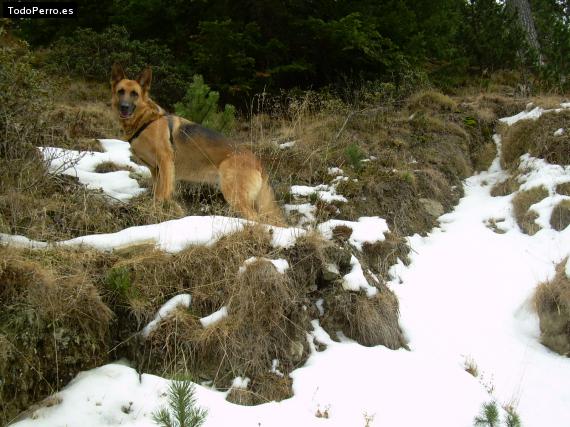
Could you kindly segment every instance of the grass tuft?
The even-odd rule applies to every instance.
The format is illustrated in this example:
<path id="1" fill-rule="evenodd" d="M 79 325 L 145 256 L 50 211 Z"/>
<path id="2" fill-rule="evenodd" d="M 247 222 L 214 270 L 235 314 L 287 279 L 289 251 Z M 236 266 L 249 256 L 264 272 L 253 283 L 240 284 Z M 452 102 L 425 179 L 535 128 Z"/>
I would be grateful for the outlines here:
<path id="1" fill-rule="evenodd" d="M 570 200 L 563 200 L 554 207 L 552 211 L 550 220 L 550 224 L 552 228 L 558 231 L 562 231 L 570 225 Z"/>
<path id="2" fill-rule="evenodd" d="M 515 219 L 516 219 L 517 223 L 523 232 L 530 235 L 533 235 L 540 230 L 540 226 L 534 222 L 538 218 L 538 214 L 534 211 L 530 209 L 532 205 L 539 202 L 548 196 L 549 194 L 547 189 L 543 187 L 535 187 L 528 190 L 520 191 L 516 194 L 512 201 Z"/>
<path id="3" fill-rule="evenodd" d="M 570 357 L 570 278 L 566 275 L 565 268 L 568 259 L 566 259 L 556 267 L 556 274 L 553 280 L 542 283 L 537 287 L 534 298 L 535 307 L 540 320 L 541 340 L 543 344 L 559 354 Z"/>
<path id="4" fill-rule="evenodd" d="M 551 112 L 543 114 L 536 120 L 522 120 L 507 128 L 503 137 L 502 154 L 502 163 L 504 167 L 514 167 L 520 156 L 526 153 L 530 153 L 534 157 L 542 158 L 553 164 L 565 165 L 570 164 L 570 134 L 567 132 L 561 136 L 554 136 L 554 133 L 557 129 L 566 127 L 570 116 L 570 111 L 565 109 L 559 112 Z"/>

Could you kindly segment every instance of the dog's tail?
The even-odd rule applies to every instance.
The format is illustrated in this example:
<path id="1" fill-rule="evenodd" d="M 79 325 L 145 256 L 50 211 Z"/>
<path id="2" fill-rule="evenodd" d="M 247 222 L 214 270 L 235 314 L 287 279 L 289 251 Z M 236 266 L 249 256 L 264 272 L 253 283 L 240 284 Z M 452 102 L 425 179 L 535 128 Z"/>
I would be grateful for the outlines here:
<path id="1" fill-rule="evenodd" d="M 278 226 L 285 226 L 286 223 L 279 207 L 275 200 L 274 193 L 268 181 L 268 177 L 264 176 L 261 188 L 256 199 L 256 205 L 260 220 Z"/>

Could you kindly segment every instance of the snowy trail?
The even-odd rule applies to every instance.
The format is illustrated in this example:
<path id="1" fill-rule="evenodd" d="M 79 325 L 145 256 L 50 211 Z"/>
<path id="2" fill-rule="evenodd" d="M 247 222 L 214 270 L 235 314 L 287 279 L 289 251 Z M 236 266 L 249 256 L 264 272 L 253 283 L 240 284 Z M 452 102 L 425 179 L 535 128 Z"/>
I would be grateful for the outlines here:
<path id="1" fill-rule="evenodd" d="M 555 264 L 568 255 L 570 248 L 570 227 L 561 233 L 551 230 L 542 230 L 533 237 L 522 234 L 514 223 L 510 211 L 511 196 L 491 197 L 489 192 L 494 183 L 504 177 L 497 160 L 489 171 L 468 179 L 464 185 L 466 194 L 454 211 L 440 218 L 442 226 L 425 238 L 414 236 L 411 240 L 413 252 L 411 267 L 400 271 L 399 276 L 401 283 L 392 283 L 391 287 L 397 292 L 400 303 L 402 325 L 409 339 L 412 351 L 452 364 L 462 364 L 467 356 L 474 361 L 483 377 L 482 382 L 495 390 L 493 394 L 501 404 L 514 404 L 525 426 L 567 427 L 570 422 L 570 359 L 551 352 L 539 343 L 538 319 L 532 308 L 532 295 L 538 283 L 553 276 Z M 496 234 L 484 224 L 490 218 L 508 218 L 501 227 L 509 229 L 505 234 Z"/>

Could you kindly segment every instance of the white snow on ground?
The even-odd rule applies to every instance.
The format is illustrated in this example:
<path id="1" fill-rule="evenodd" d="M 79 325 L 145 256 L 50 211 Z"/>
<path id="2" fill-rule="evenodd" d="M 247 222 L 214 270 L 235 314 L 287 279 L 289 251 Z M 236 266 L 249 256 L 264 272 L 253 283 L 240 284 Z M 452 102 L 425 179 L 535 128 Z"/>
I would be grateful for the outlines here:
<path id="1" fill-rule="evenodd" d="M 565 129 L 564 128 L 560 128 L 556 130 L 553 134 L 553 136 L 560 136 L 564 135 L 565 131 Z"/>
<path id="2" fill-rule="evenodd" d="M 346 203 L 347 199 L 343 196 L 336 193 L 336 187 L 333 185 L 321 184 L 316 186 L 294 185 L 291 188 L 291 192 L 294 196 L 301 197 L 308 197 L 316 193 L 318 199 L 328 203 L 337 202 L 341 202 Z"/>
<path id="3" fill-rule="evenodd" d="M 106 251 L 141 244 L 155 244 L 159 249 L 169 252 L 177 252 L 191 245 L 212 245 L 224 236 L 238 231 L 251 222 L 243 219 L 220 216 L 190 216 L 178 219 L 156 224 L 132 227 L 114 233 L 89 235 L 54 243 L 58 245 L 79 246 L 83 245 Z M 294 244 L 296 238 L 306 233 L 306 230 L 298 228 L 286 228 L 271 226 L 265 226 L 272 232 L 272 243 L 274 247 L 288 247 Z M 22 236 L 12 236 L 0 233 L 0 243 L 10 243 L 14 241 L 21 246 L 27 243 L 31 246 L 42 245 L 42 242 L 22 239 Z"/>
<path id="4" fill-rule="evenodd" d="M 550 218 L 553 208 L 559 203 L 564 200 L 570 200 L 570 196 L 555 194 L 555 187 L 560 184 L 570 182 L 570 166 L 552 165 L 542 159 L 535 158 L 526 154 L 521 156 L 519 169 L 524 172 L 519 179 L 521 183 L 520 190 L 527 190 L 538 187 L 543 187 L 549 192 L 549 197 L 529 207 L 538 214 L 538 218 L 534 221 L 543 228 L 547 229 L 551 228 L 550 223 Z"/>
<path id="5" fill-rule="evenodd" d="M 139 165 L 130 160 L 131 155 L 129 142 L 111 139 L 100 140 L 105 152 L 79 151 L 53 147 L 41 147 L 40 150 L 44 158 L 49 164 L 49 170 L 53 173 L 59 173 L 76 177 L 90 189 L 102 189 L 105 193 L 114 198 L 123 201 L 127 200 L 147 190 L 141 188 L 136 180 L 129 177 L 130 172 L 125 170 L 105 173 L 95 173 L 96 166 L 105 162 L 111 162 L 123 167 L 128 167 L 135 172 L 144 176 L 151 176 L 148 168 Z"/>
<path id="6" fill-rule="evenodd" d="M 530 119 L 536 120 L 546 111 L 540 107 L 537 107 L 529 111 L 524 111 L 512 116 L 499 119 L 499 121 L 508 124 L 506 125 L 511 125 L 521 120 Z"/>
<path id="7" fill-rule="evenodd" d="M 327 173 L 330 175 L 336 176 L 340 176 L 344 175 L 344 171 L 341 168 L 337 167 L 330 167 L 327 169 Z"/>
<path id="8" fill-rule="evenodd" d="M 251 381 L 250 378 L 246 377 L 239 377 L 239 376 L 233 379 L 232 383 L 231 388 L 238 389 L 247 389 L 248 386 L 250 381 Z"/>
<path id="9" fill-rule="evenodd" d="M 144 327 L 141 333 L 144 338 L 148 337 L 156 328 L 162 319 L 164 319 L 170 315 L 175 309 L 179 307 L 183 307 L 187 308 L 190 306 L 192 298 L 190 294 L 182 294 L 174 296 L 170 299 L 160 308 L 155 317 L 155 318 Z"/>
<path id="10" fill-rule="evenodd" d="M 311 321 L 314 329 L 308 336 L 312 352 L 305 365 L 292 372 L 294 396 L 279 403 L 273 402 L 253 407 L 234 405 L 225 400 L 226 394 L 196 385 L 198 404 L 210 411 L 205 426 L 291 426 L 363 426 L 367 416 L 371 426 L 407 427 L 413 426 L 470 427 L 483 402 L 496 398 L 500 404 L 513 404 L 521 416 L 524 427 L 567 427 L 570 419 L 570 359 L 551 352 L 539 343 L 538 319 L 532 308 L 532 295 L 538 283 L 553 277 L 555 265 L 570 254 L 570 226 L 559 233 L 547 226 L 532 236 L 522 234 L 512 218 L 511 196 L 491 197 L 490 190 L 495 183 L 507 178 L 497 158 L 490 169 L 466 180 L 464 184 L 465 194 L 453 212 L 440 217 L 440 226 L 425 237 L 410 236 L 412 262 L 407 268 L 400 263 L 390 271 L 395 277 L 389 285 L 397 294 L 400 302 L 401 324 L 409 340 L 410 350 L 393 351 L 381 346 L 365 347 L 346 339 L 334 343 L 316 320 Z M 123 426 L 154 426 L 150 413 L 166 403 L 167 380 L 144 374 L 140 377 L 134 369 L 118 364 L 110 364 L 80 374 L 59 394 L 62 404 L 36 411 L 34 417 L 18 423 L 18 427 L 80 426 L 84 427 Z M 523 185 L 545 179 L 547 188 L 552 189 L 551 180 L 570 180 L 570 171 L 564 168 L 555 173 L 546 162 L 532 161 L 532 170 Z M 463 370 L 466 358 L 473 360 L 483 378 L 475 378 Z M 504 234 L 497 234 L 487 226 L 490 219 L 500 219 Z M 384 227 L 377 219 L 373 238 L 383 237 Z M 513 117 L 537 118 L 537 109 Z M 314 342 L 326 344 L 326 351 L 317 352 Z M 317 411 L 329 413 L 327 419 L 316 417 Z M 212 233 L 205 233 L 203 243 L 211 242 Z M 332 230 L 330 224 L 322 227 L 325 234 Z M 351 244 L 355 246 L 364 242 L 360 237 Z M 164 236 L 163 242 L 177 237 L 173 235 Z M 536 206 L 547 212 L 550 206 Z M 514 123 L 515 118 L 508 118 L 505 123 Z M 565 272 L 570 275 L 569 260 Z M 492 397 L 485 389 L 493 388 Z M 361 235 L 371 237 L 368 230 Z"/>
<path id="11" fill-rule="evenodd" d="M 287 142 L 281 143 L 278 145 L 280 149 L 285 149 L 294 147 L 297 141 L 295 140 L 291 141 L 289 141 Z"/>
<path id="12" fill-rule="evenodd" d="M 335 219 L 327 221 L 318 225 L 317 229 L 326 239 L 332 239 L 333 230 L 339 226 L 345 226 L 352 229 L 352 233 L 349 239 L 349 243 L 359 250 L 362 250 L 362 245 L 365 243 L 373 243 L 385 240 L 385 233 L 389 231 L 388 225 L 385 220 L 379 217 L 362 217 L 355 221 L 337 220 Z"/>
<path id="13" fill-rule="evenodd" d="M 239 267 L 239 273 L 245 272 L 248 266 L 259 260 L 269 262 L 272 264 L 279 273 L 284 274 L 289 268 L 289 264 L 287 260 L 283 259 L 270 259 L 262 257 L 251 257 L 244 261 L 243 265 Z"/>
<path id="14" fill-rule="evenodd" d="M 300 216 L 298 223 L 299 227 L 300 226 L 313 223 L 316 221 L 315 215 L 316 211 L 316 207 L 309 203 L 305 203 L 301 204 L 286 204 L 283 206 L 285 213 L 289 216 L 293 212 L 297 212 Z"/>
<path id="15" fill-rule="evenodd" d="M 228 316 L 228 310 L 226 306 L 223 306 L 223 307 L 209 315 L 204 317 L 200 319 L 200 321 L 203 327 L 206 328 L 213 325 Z"/>
<path id="16" fill-rule="evenodd" d="M 352 254 L 350 263 L 351 267 L 351 271 L 347 274 L 343 276 L 342 286 L 345 290 L 356 291 L 362 290 L 365 291 L 368 297 L 371 297 L 379 291 L 376 287 L 370 285 L 365 277 L 360 263 L 356 257 Z"/>

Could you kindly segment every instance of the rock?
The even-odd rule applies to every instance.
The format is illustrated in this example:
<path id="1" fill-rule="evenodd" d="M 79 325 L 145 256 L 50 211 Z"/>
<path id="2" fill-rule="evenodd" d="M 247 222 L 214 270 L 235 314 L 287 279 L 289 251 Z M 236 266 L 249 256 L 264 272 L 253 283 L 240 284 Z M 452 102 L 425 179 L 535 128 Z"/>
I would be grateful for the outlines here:
<path id="1" fill-rule="evenodd" d="M 418 199 L 426 211 L 427 213 L 436 218 L 444 214 L 445 212 L 443 205 L 439 202 L 433 199 L 421 198 L 422 199 Z"/>

